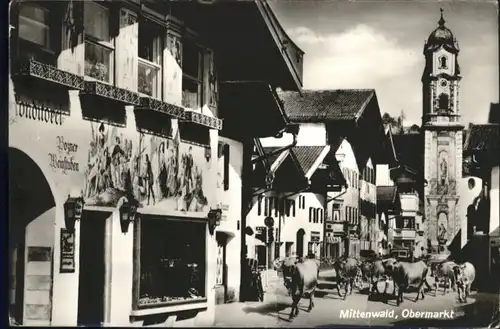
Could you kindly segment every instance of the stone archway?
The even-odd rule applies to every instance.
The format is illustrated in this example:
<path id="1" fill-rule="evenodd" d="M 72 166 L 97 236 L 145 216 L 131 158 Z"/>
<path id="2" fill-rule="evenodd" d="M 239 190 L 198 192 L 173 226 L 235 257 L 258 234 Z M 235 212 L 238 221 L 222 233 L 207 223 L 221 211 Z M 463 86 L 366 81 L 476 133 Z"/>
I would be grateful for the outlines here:
<path id="1" fill-rule="evenodd" d="M 296 234 L 296 253 L 298 257 L 303 257 L 304 249 L 304 240 L 305 232 L 302 228 L 298 230 Z"/>
<path id="2" fill-rule="evenodd" d="M 9 314 L 15 322 L 24 325 L 50 325 L 51 317 L 51 298 L 52 262 L 54 239 L 55 201 L 52 190 L 44 174 L 37 164 L 24 152 L 15 148 L 9 148 L 8 160 L 9 160 L 9 253 L 11 283 L 9 289 L 10 294 L 9 299 L 10 303 Z M 36 271 L 36 277 L 28 274 Z"/>

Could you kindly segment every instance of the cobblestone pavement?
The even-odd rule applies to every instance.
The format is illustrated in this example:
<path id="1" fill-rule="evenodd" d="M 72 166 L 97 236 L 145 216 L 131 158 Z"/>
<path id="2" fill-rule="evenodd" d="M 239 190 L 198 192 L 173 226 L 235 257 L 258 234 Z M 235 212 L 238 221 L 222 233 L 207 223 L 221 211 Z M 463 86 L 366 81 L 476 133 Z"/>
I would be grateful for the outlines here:
<path id="1" fill-rule="evenodd" d="M 340 298 L 335 290 L 331 290 L 332 286 L 321 285 L 323 293 L 317 292 L 315 300 L 315 308 L 309 313 L 307 312 L 308 300 L 303 298 L 299 304 L 300 314 L 289 322 L 288 317 L 290 312 L 291 298 L 287 294 L 280 280 L 266 291 L 264 302 L 252 302 L 228 304 L 217 306 L 216 311 L 216 326 L 233 327 L 252 327 L 256 326 L 269 327 L 304 327 L 334 325 L 400 325 L 453 327 L 461 326 L 487 327 L 489 323 L 498 299 L 498 294 L 477 293 L 473 291 L 467 303 L 459 303 L 455 292 L 450 292 L 444 295 L 441 288 L 435 297 L 433 291 L 426 293 L 425 299 L 415 302 L 416 292 L 405 294 L 405 301 L 398 308 L 393 298 L 386 301 L 381 299 L 369 301 L 367 295 L 356 290 L 345 301 Z M 377 312 L 389 310 L 394 312 L 385 317 L 369 319 L 359 317 L 342 318 L 340 313 L 347 310 Z M 423 311 L 428 312 L 448 312 L 437 319 L 425 319 L 414 313 Z M 392 292 L 392 287 L 387 291 Z"/>

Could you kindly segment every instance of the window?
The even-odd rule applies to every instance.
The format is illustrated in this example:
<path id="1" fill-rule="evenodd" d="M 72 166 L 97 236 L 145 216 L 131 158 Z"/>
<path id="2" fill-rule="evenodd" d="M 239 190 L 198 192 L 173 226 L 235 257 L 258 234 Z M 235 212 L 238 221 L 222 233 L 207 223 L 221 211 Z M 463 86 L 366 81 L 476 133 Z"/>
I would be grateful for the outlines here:
<path id="1" fill-rule="evenodd" d="M 448 110 L 448 107 L 449 99 L 447 94 L 440 94 L 439 97 L 439 109 L 444 110 Z"/>
<path id="2" fill-rule="evenodd" d="M 295 200 L 293 200 L 291 201 L 292 207 L 292 217 L 295 217 L 296 213 L 296 205 Z"/>
<path id="3" fill-rule="evenodd" d="M 441 56 L 439 59 L 439 68 L 442 69 L 447 69 L 447 57 L 445 56 Z"/>
<path id="4" fill-rule="evenodd" d="M 257 215 L 260 216 L 262 212 L 262 198 L 263 200 L 262 196 L 259 196 L 258 198 L 257 205 L 258 203 Z"/>
<path id="5" fill-rule="evenodd" d="M 270 211 L 269 210 L 269 201 L 267 197 L 265 197 L 264 202 L 264 207 L 265 205 L 264 212 L 264 216 L 266 216 L 267 217 Z"/>
<path id="6" fill-rule="evenodd" d="M 230 148 L 229 144 L 224 144 L 223 149 L 223 177 L 223 181 L 224 191 L 225 191 L 229 190 L 230 164 Z"/>
<path id="7" fill-rule="evenodd" d="M 50 49 L 50 30 L 49 26 L 50 18 L 49 11 L 33 5 L 23 3 L 20 8 L 19 17 L 19 28 L 18 33 L 19 37 L 25 40 L 38 45 L 46 49 Z"/>
<path id="8" fill-rule="evenodd" d="M 309 222 L 313 222 L 314 218 L 314 209 L 313 207 L 309 207 Z"/>
<path id="9" fill-rule="evenodd" d="M 291 200 L 285 200 L 285 215 L 288 217 L 290 217 L 291 207 L 292 204 Z"/>
<path id="10" fill-rule="evenodd" d="M 139 281 L 139 299 L 136 303 L 138 307 L 148 307 L 190 300 L 202 299 L 206 297 L 205 275 L 206 253 L 205 240 L 206 224 L 202 222 L 175 220 L 161 220 L 143 217 L 137 224 L 139 228 L 135 234 L 139 234 L 136 245 L 136 255 L 139 255 Z M 183 236 L 182 240 L 177 238 Z"/>
<path id="11" fill-rule="evenodd" d="M 195 110 L 200 108 L 202 104 L 202 95 L 203 87 L 202 82 L 203 78 L 202 55 L 201 48 L 189 40 L 185 40 L 183 44 L 182 59 L 183 80 L 182 81 L 182 106 Z"/>
<path id="12" fill-rule="evenodd" d="M 346 216 L 347 222 L 351 223 L 350 211 L 350 207 L 348 205 L 346 208 Z"/>
<path id="13" fill-rule="evenodd" d="M 278 215 L 280 205 L 279 202 L 279 198 L 275 197 L 274 200 L 274 211 L 275 215 L 273 216 L 277 217 Z"/>
<path id="14" fill-rule="evenodd" d="M 84 71 L 86 76 L 97 80 L 109 83 L 113 83 L 113 54 L 114 48 L 111 42 L 110 31 L 110 14 L 109 9 L 91 1 L 85 1 L 84 6 L 85 47 L 85 64 Z"/>
<path id="15" fill-rule="evenodd" d="M 324 214 L 324 210 L 323 209 L 319 209 L 319 217 L 320 223 L 323 223 Z"/>
<path id="16" fill-rule="evenodd" d="M 151 23 L 144 20 L 139 23 L 138 44 L 138 92 L 159 99 L 161 98 L 161 80 L 162 74 L 161 70 L 163 49 L 162 44 L 162 36 L 163 32 L 159 27 L 152 23 Z"/>

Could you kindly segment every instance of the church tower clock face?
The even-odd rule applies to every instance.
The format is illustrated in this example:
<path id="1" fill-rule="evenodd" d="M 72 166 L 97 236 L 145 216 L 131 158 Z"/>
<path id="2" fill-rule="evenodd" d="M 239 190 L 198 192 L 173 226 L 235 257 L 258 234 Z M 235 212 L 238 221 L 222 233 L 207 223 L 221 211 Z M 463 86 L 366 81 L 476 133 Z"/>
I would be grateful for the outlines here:
<path id="1" fill-rule="evenodd" d="M 458 62 L 459 47 L 454 35 L 445 25 L 442 9 L 441 18 L 438 23 L 438 27 L 430 34 L 424 46 L 425 66 L 422 78 L 423 90 L 423 108 L 422 125 L 424 137 L 424 177 L 428 183 L 424 188 L 425 216 L 428 224 L 427 237 L 431 243 L 433 253 L 438 253 L 444 251 L 449 243 L 454 240 L 461 228 L 461 219 L 459 215 L 460 199 L 458 186 L 462 177 L 462 127 L 459 121 L 459 90 L 461 77 Z"/>

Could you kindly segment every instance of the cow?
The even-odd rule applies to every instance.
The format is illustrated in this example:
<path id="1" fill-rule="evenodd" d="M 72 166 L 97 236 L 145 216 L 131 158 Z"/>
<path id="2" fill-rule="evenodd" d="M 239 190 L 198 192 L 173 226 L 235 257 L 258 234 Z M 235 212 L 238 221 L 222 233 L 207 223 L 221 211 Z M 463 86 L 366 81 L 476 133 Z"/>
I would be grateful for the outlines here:
<path id="1" fill-rule="evenodd" d="M 435 283 L 435 287 L 434 294 L 437 294 L 438 287 L 441 282 L 445 283 L 444 284 L 443 295 L 445 295 L 447 291 L 447 288 L 451 287 L 453 291 L 455 291 L 456 283 L 455 279 L 455 275 L 453 269 L 457 264 L 453 261 L 445 261 L 436 265 L 434 273 Z"/>
<path id="2" fill-rule="evenodd" d="M 455 281 L 457 286 L 457 290 L 459 302 L 467 303 L 467 298 L 470 294 L 470 290 L 471 286 L 475 279 L 476 273 L 474 266 L 470 262 L 466 262 L 460 265 L 456 265 L 453 269 L 455 276 Z"/>
<path id="3" fill-rule="evenodd" d="M 315 259 L 306 259 L 302 262 L 300 262 L 289 268 L 291 276 L 290 286 L 290 290 L 292 297 L 292 303 L 291 312 L 289 318 L 291 319 L 294 317 L 298 316 L 299 310 L 297 305 L 306 292 L 309 296 L 309 302 L 308 312 L 310 312 L 314 306 L 314 294 L 318 283 L 320 262 Z"/>
<path id="4" fill-rule="evenodd" d="M 345 300 L 348 294 L 352 294 L 352 289 L 355 284 L 356 279 L 358 278 L 360 273 L 359 262 L 357 259 L 348 257 L 346 258 L 342 258 L 337 260 L 334 264 L 334 268 L 336 272 L 338 280 L 338 283 L 344 283 L 345 287 L 345 292 L 343 298 Z"/>
<path id="5" fill-rule="evenodd" d="M 385 272 L 392 277 L 394 284 L 398 288 L 397 305 L 398 307 L 403 301 L 403 294 L 407 291 L 410 286 L 418 286 L 416 301 L 418 301 L 421 293 L 423 300 L 425 297 L 423 289 L 424 282 L 428 288 L 432 290 L 427 281 L 427 276 L 429 269 L 427 264 L 422 260 L 413 263 L 409 262 L 402 262 L 395 260 L 387 260 L 384 265 Z M 395 288 L 392 294 L 395 294 L 396 290 Z"/>
<path id="6" fill-rule="evenodd" d="M 381 293 L 378 290 L 378 282 L 382 279 L 385 283 L 384 295 L 387 293 L 389 278 L 386 274 L 385 267 L 384 269 L 384 264 L 389 261 L 395 261 L 395 258 L 387 258 L 389 259 L 376 260 L 372 262 L 364 262 L 361 266 L 361 270 L 363 273 L 363 279 L 370 282 L 370 289 L 369 296 L 373 296 L 376 291 L 377 294 Z"/>
<path id="7" fill-rule="evenodd" d="M 282 259 L 279 263 L 275 263 L 275 269 L 276 269 L 282 273 L 284 282 L 284 285 L 287 289 L 289 295 L 291 295 L 291 288 L 290 290 L 291 282 L 291 278 L 293 267 L 299 262 L 299 258 L 295 258 L 287 257 L 289 258 Z"/>

